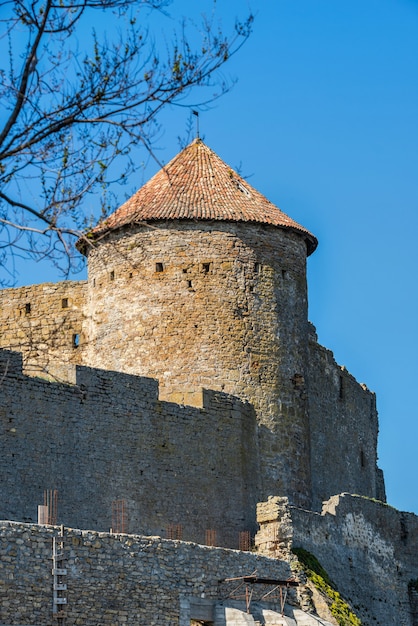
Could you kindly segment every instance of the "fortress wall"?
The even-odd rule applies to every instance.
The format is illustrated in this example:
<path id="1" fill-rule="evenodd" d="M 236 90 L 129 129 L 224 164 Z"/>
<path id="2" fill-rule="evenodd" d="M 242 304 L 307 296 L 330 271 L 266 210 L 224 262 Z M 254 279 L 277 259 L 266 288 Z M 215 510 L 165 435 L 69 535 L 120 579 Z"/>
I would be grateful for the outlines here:
<path id="1" fill-rule="evenodd" d="M 82 324 L 86 287 L 86 281 L 70 281 L 57 283 L 47 283 L 11 289 L 0 290 L 0 348 L 22 352 L 25 373 L 35 376 L 40 375 L 66 381 L 73 369 L 67 365 L 80 363 L 83 342 L 82 331 Z"/>
<path id="2" fill-rule="evenodd" d="M 203 613 L 211 613 L 213 603 L 220 600 L 218 585 L 220 579 L 252 574 L 256 569 L 259 577 L 286 579 L 292 575 L 287 563 L 249 553 L 209 547 L 177 541 L 169 541 L 154 537 L 119 535 L 76 530 L 66 528 L 64 532 L 64 548 L 67 591 L 62 593 L 67 599 L 65 623 L 69 626 L 81 624 L 85 626 L 139 624 L 173 626 L 190 626 L 191 617 L 198 618 Z M 52 577 L 51 573 L 52 537 L 61 534 L 58 528 L 8 522 L 0 522 L 0 622 L 6 624 L 51 625 L 56 621 L 52 616 Z"/>
<path id="3" fill-rule="evenodd" d="M 308 506 L 310 501 L 309 429 L 306 403 L 305 376 L 307 340 L 306 244 L 302 237 L 292 232 L 261 225 L 213 222 L 172 221 L 135 227 L 130 231 L 111 234 L 89 252 L 89 290 L 85 334 L 89 339 L 85 364 L 159 379 L 162 397 L 170 398 L 180 390 L 196 391 L 203 387 L 226 392 L 251 402 L 255 409 L 260 428 L 260 438 L 263 455 L 261 459 L 262 493 L 285 493 L 296 503 Z"/>
<path id="4" fill-rule="evenodd" d="M 377 449 L 378 421 L 375 394 L 369 391 L 365 385 L 359 384 L 347 370 L 336 363 L 332 353 L 318 344 L 312 332 L 309 347 L 309 404 L 311 451 L 311 467 L 313 502 L 313 510 L 321 510 L 322 502 L 334 494 L 344 491 L 385 500 L 383 479 L 377 469 Z"/>
<path id="5" fill-rule="evenodd" d="M 149 534 L 165 534 L 168 525 L 182 525 L 184 538 L 205 543 L 205 530 L 216 530 L 219 545 L 238 547 L 239 531 L 254 531 L 256 502 L 259 489 L 255 415 L 251 407 L 228 395 L 216 392 L 204 392 L 202 409 L 159 401 L 157 381 L 118 373 L 77 367 L 77 385 L 54 383 L 22 375 L 19 355 L 2 350 L 0 366 L 0 478 L 2 486 L 0 518 L 35 522 L 38 504 L 42 504 L 44 489 L 59 489 L 58 521 L 70 526 L 107 530 L 112 526 L 112 500 L 126 499 L 129 520 L 128 531 Z"/>
<path id="6" fill-rule="evenodd" d="M 414 626 L 408 590 L 408 581 L 418 579 L 418 517 L 411 513 L 400 512 L 382 503 L 364 498 L 344 494 L 334 497 L 324 504 L 322 515 L 290 507 L 293 529 L 293 546 L 305 548 L 316 556 L 338 588 L 357 610 L 364 624 Z"/>

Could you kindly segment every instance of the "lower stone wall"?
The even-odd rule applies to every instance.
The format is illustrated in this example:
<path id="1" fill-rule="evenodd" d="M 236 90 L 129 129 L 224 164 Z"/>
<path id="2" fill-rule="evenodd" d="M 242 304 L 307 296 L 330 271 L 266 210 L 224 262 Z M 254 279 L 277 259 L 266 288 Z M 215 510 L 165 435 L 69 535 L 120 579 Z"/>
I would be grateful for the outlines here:
<path id="1" fill-rule="evenodd" d="M 64 608 L 66 626 L 123 626 L 136 624 L 143 626 L 190 626 L 190 618 L 211 620 L 213 602 L 222 600 L 219 585 L 221 579 L 248 575 L 256 571 L 259 577 L 286 579 L 291 576 L 289 565 L 284 562 L 250 553 L 136 535 L 117 535 L 70 529 L 64 529 L 63 564 L 67 573 L 64 577 L 68 589 L 59 593 L 68 600 Z M 0 521 L 0 623 L 33 626 L 49 626 L 57 623 L 52 614 L 53 591 L 52 568 L 52 538 L 61 534 L 59 528 Z"/>
<path id="2" fill-rule="evenodd" d="M 292 522 L 293 547 L 302 547 L 315 555 L 346 599 L 350 602 L 365 625 L 386 626 L 390 624 L 401 626 L 415 626 L 409 582 L 418 579 L 418 517 L 411 513 L 400 512 L 382 503 L 356 496 L 343 494 L 334 497 L 325 503 L 321 514 L 290 507 L 289 511 Z M 288 534 L 289 523 L 285 519 L 284 532 Z"/>

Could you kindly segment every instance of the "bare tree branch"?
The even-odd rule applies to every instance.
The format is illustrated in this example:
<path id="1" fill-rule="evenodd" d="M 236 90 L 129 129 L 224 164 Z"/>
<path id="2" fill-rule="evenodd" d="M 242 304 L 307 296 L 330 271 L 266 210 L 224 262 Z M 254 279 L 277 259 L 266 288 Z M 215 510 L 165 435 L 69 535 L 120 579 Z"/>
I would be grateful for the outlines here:
<path id="1" fill-rule="evenodd" d="M 10 254 L 14 249 L 36 256 L 50 255 L 53 262 L 65 261 L 67 269 L 73 261 L 73 239 L 100 216 L 90 210 L 92 193 L 103 217 L 116 207 L 111 184 L 125 182 L 138 166 L 132 155 L 133 147 L 141 145 L 147 154 L 154 156 L 153 146 L 159 129 L 159 115 L 166 106 L 204 106 L 230 88 L 218 72 L 231 55 L 238 51 L 250 34 L 253 19 L 250 14 L 242 23 L 236 23 L 233 34 L 228 37 L 205 18 L 198 32 L 188 30 L 185 22 L 165 50 L 155 45 L 137 12 L 166 12 L 170 0 L 0 0 L 0 22 L 4 26 L 0 41 L 1 58 L 9 61 L 0 70 L 0 102 L 5 113 L 0 118 L 0 247 L 8 245 Z M 98 10 L 104 11 L 112 25 L 108 33 L 91 33 L 90 41 L 86 44 L 86 24 L 91 22 Z M 203 95 L 191 104 L 187 99 L 198 87 Z M 120 28 L 112 27 L 115 20 Z M 3 255 L 0 265 L 6 263 Z"/>
<path id="2" fill-rule="evenodd" d="M 36 53 L 43 35 L 51 6 L 51 1 L 47 0 L 42 20 L 38 28 L 37 34 L 25 61 L 19 86 L 17 90 L 16 102 L 13 110 L 0 136 L 0 148 L 4 141 L 14 124 L 15 124 L 23 106 L 28 85 L 29 77 L 34 70 L 33 66 L 36 59 Z"/>

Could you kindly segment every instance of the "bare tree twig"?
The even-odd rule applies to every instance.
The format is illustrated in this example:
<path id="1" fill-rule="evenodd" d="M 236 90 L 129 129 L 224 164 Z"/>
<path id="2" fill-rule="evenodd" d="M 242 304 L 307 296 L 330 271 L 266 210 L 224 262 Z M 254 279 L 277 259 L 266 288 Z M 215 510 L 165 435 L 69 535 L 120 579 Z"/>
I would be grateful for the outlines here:
<path id="1" fill-rule="evenodd" d="M 73 260 L 75 238 L 96 220 L 98 215 L 90 210 L 92 193 L 103 217 L 116 208 L 112 184 L 124 182 L 139 167 L 131 152 L 137 146 L 142 146 L 148 156 L 155 158 L 154 144 L 158 135 L 160 114 L 168 105 L 188 106 L 186 98 L 199 87 L 203 96 L 195 98 L 192 106 L 206 106 L 230 87 L 218 72 L 231 55 L 238 51 L 250 34 L 253 20 L 251 14 L 241 23 L 237 23 L 231 36 L 227 37 L 209 21 L 204 21 L 193 45 L 187 37 L 185 25 L 165 50 L 157 50 L 149 34 L 138 18 L 138 10 L 167 12 L 168 0 L 0 0 L 0 22 L 4 27 L 0 40 L 0 58 L 8 60 L 8 66 L 0 67 L 0 102 L 5 112 L 3 125 L 0 129 L 0 246 L 2 252 L 0 266 L 7 264 L 6 249 L 11 256 L 14 249 L 33 255 L 49 256 L 54 263 L 64 261 L 69 268 Z M 84 41 L 82 49 L 79 34 L 97 9 L 116 12 L 117 20 L 124 20 L 124 29 L 100 37 L 93 32 L 89 47 Z"/>

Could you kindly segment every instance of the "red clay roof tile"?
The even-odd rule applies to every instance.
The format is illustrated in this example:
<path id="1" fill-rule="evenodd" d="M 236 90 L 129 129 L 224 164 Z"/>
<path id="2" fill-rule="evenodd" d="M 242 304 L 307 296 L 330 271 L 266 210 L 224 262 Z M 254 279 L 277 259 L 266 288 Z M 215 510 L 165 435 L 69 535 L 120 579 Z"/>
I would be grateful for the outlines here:
<path id="1" fill-rule="evenodd" d="M 300 233 L 306 239 L 308 255 L 312 253 L 317 245 L 317 239 L 307 230 L 285 214 L 250 185 L 224 162 L 200 139 L 195 139 L 154 176 L 127 201 L 105 220 L 97 225 L 90 233 L 96 240 L 111 231 L 142 222 L 166 220 L 211 220 L 268 224 Z"/>

